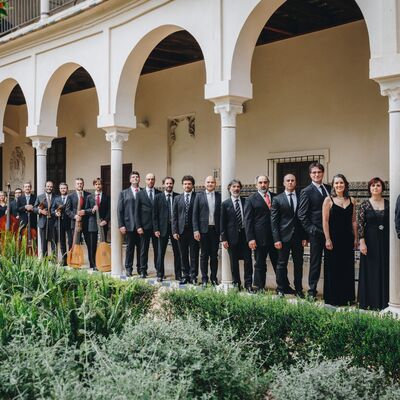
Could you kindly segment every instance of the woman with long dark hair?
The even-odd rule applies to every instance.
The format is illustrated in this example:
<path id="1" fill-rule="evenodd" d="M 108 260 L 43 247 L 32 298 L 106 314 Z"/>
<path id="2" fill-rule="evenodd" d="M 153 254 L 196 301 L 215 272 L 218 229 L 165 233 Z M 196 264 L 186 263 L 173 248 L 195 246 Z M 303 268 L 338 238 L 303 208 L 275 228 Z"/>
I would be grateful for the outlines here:
<path id="1" fill-rule="evenodd" d="M 387 307 L 389 299 L 389 200 L 383 199 L 382 194 L 385 189 L 385 184 L 380 178 L 376 177 L 370 180 L 368 184 L 368 190 L 371 197 L 362 203 L 359 210 L 358 227 L 358 232 L 360 240 L 360 271 L 358 297 L 360 308 L 367 309 L 374 309 L 379 310 Z"/>
<path id="2" fill-rule="evenodd" d="M 328 251 L 324 274 L 324 297 L 325 303 L 338 306 L 348 305 L 355 301 L 354 264 L 354 249 L 357 245 L 357 228 L 354 199 L 349 196 L 349 184 L 345 176 L 341 174 L 338 174 L 333 177 L 332 184 L 331 196 L 325 199 L 323 205 L 323 228 L 326 242 L 325 244 Z"/>

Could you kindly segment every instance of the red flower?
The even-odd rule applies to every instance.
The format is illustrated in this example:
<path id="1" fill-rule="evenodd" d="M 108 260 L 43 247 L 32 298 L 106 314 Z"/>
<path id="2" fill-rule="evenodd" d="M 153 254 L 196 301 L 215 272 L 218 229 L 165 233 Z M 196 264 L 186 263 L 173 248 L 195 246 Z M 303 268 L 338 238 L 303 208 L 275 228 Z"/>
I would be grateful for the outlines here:
<path id="1" fill-rule="evenodd" d="M 2 2 L 0 2 L 0 8 L 4 8 L 4 3 Z"/>

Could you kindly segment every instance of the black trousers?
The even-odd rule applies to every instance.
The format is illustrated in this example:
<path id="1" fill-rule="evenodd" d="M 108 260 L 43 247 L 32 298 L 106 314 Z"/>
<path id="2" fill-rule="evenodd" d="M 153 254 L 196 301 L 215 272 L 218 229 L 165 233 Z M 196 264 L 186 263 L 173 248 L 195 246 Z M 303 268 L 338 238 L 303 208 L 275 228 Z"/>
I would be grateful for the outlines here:
<path id="1" fill-rule="evenodd" d="M 265 246 L 257 245 L 255 252 L 254 280 L 254 286 L 259 289 L 264 289 L 266 284 L 266 278 L 267 268 L 266 261 L 268 254 L 272 263 L 275 273 L 278 255 L 277 257 L 277 251 L 272 243 Z"/>
<path id="2" fill-rule="evenodd" d="M 156 268 L 157 264 L 158 241 L 158 240 L 153 231 L 149 230 L 144 230 L 144 233 L 140 237 L 140 264 L 142 273 L 147 274 L 148 268 L 148 254 L 149 250 L 150 240 L 152 241 L 153 250 L 154 254 L 154 265 Z"/>
<path id="3" fill-rule="evenodd" d="M 135 231 L 128 231 L 126 234 L 126 242 L 127 244 L 125 262 L 125 270 L 132 273 L 135 248 L 136 248 L 136 265 L 138 275 L 141 271 L 140 262 L 140 235 Z"/>
<path id="4" fill-rule="evenodd" d="M 229 256 L 233 283 L 241 286 L 241 281 L 239 267 L 239 260 L 242 259 L 244 260 L 244 284 L 246 288 L 251 287 L 252 285 L 252 278 L 253 270 L 251 250 L 250 249 L 247 242 L 244 229 L 239 232 L 239 240 L 237 244 L 233 245 L 229 244 L 228 252 Z"/>
<path id="5" fill-rule="evenodd" d="M 62 224 L 59 231 L 57 224 L 55 228 L 56 230 L 56 243 L 60 243 L 60 248 L 63 261 L 63 265 L 67 265 L 67 253 L 72 246 L 73 237 L 73 233 L 71 229 L 66 229 Z M 67 246 L 67 242 L 68 244 L 68 249 Z"/>
<path id="6" fill-rule="evenodd" d="M 303 261 L 303 257 L 304 251 L 302 244 L 302 239 L 298 237 L 294 236 L 290 242 L 282 242 L 282 249 L 278 250 L 278 258 L 276 270 L 277 291 L 281 292 L 285 292 L 288 286 L 288 272 L 287 268 L 290 252 L 292 255 L 293 262 L 294 268 L 294 285 L 297 292 L 302 292 Z"/>
<path id="7" fill-rule="evenodd" d="M 88 248 L 88 252 L 90 267 L 94 269 L 96 266 L 95 262 L 96 258 L 97 242 L 98 237 L 98 233 L 97 231 L 95 232 L 88 232 L 89 238 L 89 243 L 87 243 Z M 86 242 L 86 237 L 85 240 Z"/>
<path id="8" fill-rule="evenodd" d="M 179 249 L 178 241 L 174 239 L 172 233 L 170 224 L 168 227 L 167 235 L 164 236 L 160 236 L 158 245 L 157 270 L 157 277 L 163 278 L 165 274 L 165 263 L 164 265 L 166 251 L 169 239 L 171 240 L 172 250 L 173 248 L 174 262 L 174 271 L 176 280 L 181 280 L 181 259 Z"/>
<path id="9" fill-rule="evenodd" d="M 213 282 L 217 282 L 218 260 L 219 239 L 219 235 L 216 231 L 215 226 L 208 226 L 208 233 L 201 233 L 200 246 L 201 251 L 200 258 L 200 267 L 202 278 L 202 282 L 207 283 L 209 279 L 208 274 L 208 264 L 210 264 L 210 280 Z"/>
<path id="10" fill-rule="evenodd" d="M 178 243 L 181 257 L 181 263 L 182 277 L 186 279 L 193 279 L 197 280 L 198 271 L 199 255 L 199 244 L 194 238 L 193 234 L 193 230 L 185 227 L 183 232 L 180 236 Z M 189 260 L 189 251 L 190 253 L 190 263 Z"/>
<path id="11" fill-rule="evenodd" d="M 324 235 L 318 233 L 314 235 L 310 235 L 309 239 L 310 245 L 310 258 L 309 279 L 308 277 L 309 285 L 309 290 L 308 292 L 310 296 L 316 296 L 317 292 L 317 285 L 320 277 L 322 257 L 324 253 L 324 265 L 326 265 L 326 261 L 328 256 L 328 252 L 325 248 L 325 240 Z"/>
<path id="12" fill-rule="evenodd" d="M 48 256 L 48 243 L 50 242 L 53 255 L 55 253 L 56 243 L 55 245 L 54 228 L 54 224 L 53 226 L 52 224 L 48 226 L 48 229 L 44 228 L 39 228 L 39 232 L 41 241 L 41 245 L 42 255 L 44 257 Z"/>

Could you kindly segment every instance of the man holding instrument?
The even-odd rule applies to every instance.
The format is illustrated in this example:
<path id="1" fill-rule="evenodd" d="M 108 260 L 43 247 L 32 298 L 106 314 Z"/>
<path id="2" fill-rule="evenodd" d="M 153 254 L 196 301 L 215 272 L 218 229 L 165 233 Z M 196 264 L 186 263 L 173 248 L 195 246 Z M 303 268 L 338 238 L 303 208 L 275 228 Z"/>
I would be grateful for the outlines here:
<path id="1" fill-rule="evenodd" d="M 37 225 L 37 219 L 35 215 L 31 216 L 33 212 L 33 207 L 35 203 L 36 199 L 36 194 L 31 193 L 32 187 L 30 182 L 26 182 L 23 186 L 23 192 L 24 192 L 21 196 L 17 198 L 17 206 L 18 214 L 20 222 L 21 231 L 22 235 L 24 230 L 28 224 L 29 219 L 31 229 L 36 229 Z"/>
<path id="2" fill-rule="evenodd" d="M 91 193 L 84 191 L 84 182 L 83 178 L 75 178 L 75 191 L 68 196 L 69 198 L 66 204 L 66 212 L 67 216 L 71 219 L 71 228 L 73 232 L 75 230 L 75 226 L 77 222 L 81 223 L 81 231 L 83 234 L 86 245 L 87 246 L 89 262 L 90 262 L 90 256 L 89 252 L 90 244 L 90 237 L 88 233 L 88 224 L 87 217 L 85 214 L 85 206 L 87 198 Z M 80 239 L 81 242 L 81 236 Z"/>
<path id="3" fill-rule="evenodd" d="M 93 180 L 95 192 L 86 198 L 85 212 L 88 217 L 88 231 L 90 239 L 89 242 L 89 256 L 90 266 L 93 270 L 97 270 L 95 261 L 96 259 L 96 254 L 98 234 L 98 229 L 103 229 L 105 239 L 107 237 L 108 229 L 108 223 L 110 220 L 110 199 L 106 194 L 102 192 L 102 181 L 99 177 Z M 98 213 L 99 219 L 97 219 L 97 211 Z"/>
<path id="4" fill-rule="evenodd" d="M 11 214 L 12 215 L 18 219 L 19 219 L 17 203 L 17 199 L 22 195 L 22 189 L 20 188 L 16 188 L 14 192 L 14 200 L 13 200 L 9 203 L 9 207 Z"/>
<path id="5" fill-rule="evenodd" d="M 60 244 L 60 248 L 62 256 L 63 264 L 65 267 L 67 264 L 67 252 L 71 249 L 72 245 L 73 236 L 71 228 L 71 220 L 66 213 L 66 205 L 69 200 L 68 191 L 68 186 L 65 182 L 59 183 L 60 196 L 56 197 L 51 210 L 52 215 L 55 219 L 56 237 L 56 241 Z M 68 250 L 67 247 L 67 239 L 68 241 Z"/>
<path id="6" fill-rule="evenodd" d="M 45 185 L 45 192 L 37 197 L 35 202 L 33 212 L 39 216 L 38 225 L 41 242 L 42 257 L 48 256 L 48 244 L 51 244 L 52 253 L 54 254 L 55 250 L 54 223 L 54 218 L 51 214 L 51 208 L 54 202 L 55 198 L 53 194 L 53 182 L 49 180 Z"/>

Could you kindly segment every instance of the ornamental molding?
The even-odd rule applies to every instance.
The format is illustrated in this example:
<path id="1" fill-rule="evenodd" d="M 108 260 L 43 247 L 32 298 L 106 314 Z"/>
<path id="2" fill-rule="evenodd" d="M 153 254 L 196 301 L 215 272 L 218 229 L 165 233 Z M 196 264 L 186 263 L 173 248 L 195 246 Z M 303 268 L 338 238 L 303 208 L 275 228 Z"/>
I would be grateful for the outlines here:
<path id="1" fill-rule="evenodd" d="M 47 148 L 51 148 L 51 144 L 53 139 L 52 137 L 36 136 L 38 137 L 30 137 L 30 138 L 32 142 L 32 147 L 36 149 L 36 155 L 39 156 L 46 156 L 47 154 Z"/>
<path id="2" fill-rule="evenodd" d="M 107 141 L 111 143 L 111 149 L 114 150 L 122 150 L 123 146 L 123 143 L 127 141 L 129 138 L 129 134 L 125 132 L 121 132 L 116 130 L 108 132 L 105 135 Z"/>
<path id="3" fill-rule="evenodd" d="M 195 114 L 193 113 L 168 118 L 168 142 L 170 147 L 175 143 L 176 139 L 176 130 L 181 122 L 186 121 L 188 122 L 188 130 L 187 132 L 191 138 L 195 139 L 196 133 Z"/>

